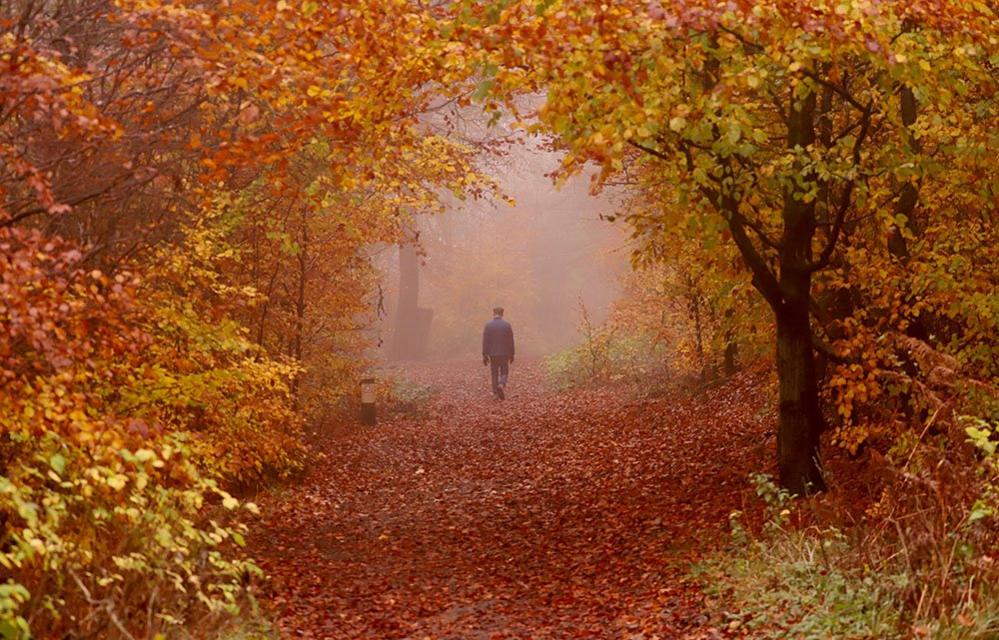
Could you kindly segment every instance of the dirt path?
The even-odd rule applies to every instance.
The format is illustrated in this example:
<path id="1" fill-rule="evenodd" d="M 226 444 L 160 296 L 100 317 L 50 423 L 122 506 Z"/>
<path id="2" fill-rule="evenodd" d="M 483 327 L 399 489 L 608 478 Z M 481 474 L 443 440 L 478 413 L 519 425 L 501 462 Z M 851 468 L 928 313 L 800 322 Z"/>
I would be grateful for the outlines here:
<path id="1" fill-rule="evenodd" d="M 745 415 L 759 393 L 749 376 L 697 400 L 630 403 L 607 390 L 546 393 L 538 365 L 516 364 L 505 404 L 489 397 L 484 367 L 470 365 L 409 368 L 406 375 L 432 384 L 441 391 L 423 418 L 387 421 L 374 428 L 352 428 L 330 439 L 303 485 L 262 501 L 264 526 L 251 545 L 273 580 L 269 596 L 284 632 L 290 637 L 331 638 L 664 638 L 717 636 L 702 611 L 703 595 L 684 577 L 691 563 L 725 529 L 729 512 L 742 504 L 748 470 L 760 467 L 765 417 Z"/>

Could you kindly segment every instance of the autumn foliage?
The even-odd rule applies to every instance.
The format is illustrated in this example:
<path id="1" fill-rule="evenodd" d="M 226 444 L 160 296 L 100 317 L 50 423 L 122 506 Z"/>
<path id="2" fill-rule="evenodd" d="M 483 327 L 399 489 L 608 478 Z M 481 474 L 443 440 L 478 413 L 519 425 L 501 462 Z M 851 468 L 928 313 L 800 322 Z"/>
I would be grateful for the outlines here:
<path id="1" fill-rule="evenodd" d="M 565 171 L 572 172 L 592 161 L 604 168 L 596 187 L 625 175 L 634 183 L 639 203 L 621 212 L 635 232 L 639 260 L 683 265 L 681 278 L 703 270 L 735 283 L 748 279 L 770 308 L 775 329 L 781 414 L 778 449 L 782 483 L 800 493 L 821 486 L 819 436 L 828 424 L 818 403 L 825 361 L 832 362 L 828 381 L 841 425 L 838 439 L 856 448 L 872 420 L 858 407 L 888 395 L 895 409 L 917 400 L 915 368 L 903 366 L 912 339 L 954 358 L 952 372 L 985 382 L 994 377 L 995 350 L 977 339 L 995 334 L 994 300 L 996 172 L 986 150 L 995 143 L 995 13 L 986 4 L 958 2 L 897 3 L 776 1 L 745 3 L 512 3 L 467 28 L 468 38 L 483 42 L 489 86 L 499 101 L 508 91 L 547 91 L 533 128 L 551 133 L 566 148 Z M 737 263 L 727 265 L 723 252 L 735 250 Z M 705 260 L 705 248 L 725 244 Z"/>
<path id="2" fill-rule="evenodd" d="M 628 368 L 662 377 L 681 371 L 701 385 L 763 358 L 775 364 L 776 464 L 788 501 L 827 487 L 826 459 L 866 460 L 881 471 L 862 511 L 883 544 L 906 543 L 908 571 L 941 586 L 927 600 L 942 617 L 969 598 L 957 586 L 996 538 L 999 357 L 999 163 L 996 3 L 960 0 L 546 1 L 494 0 L 424 3 L 401 0 L 12 0 L 0 8 L 0 637 L 208 636 L 231 622 L 260 571 L 242 549 L 253 504 L 233 496 L 299 473 L 308 460 L 301 433 L 335 412 L 365 366 L 380 289 L 371 249 L 411 241 L 415 216 L 442 210 L 449 200 L 499 194 L 479 163 L 483 151 L 497 151 L 497 138 L 467 135 L 460 122 L 471 113 L 545 136 L 565 157 L 556 179 L 596 166 L 595 191 L 611 186 L 623 193 L 615 218 L 632 233 L 635 272 L 607 327 L 585 326 L 592 370 L 617 383 L 598 350 L 620 349 Z M 969 544 L 966 565 L 937 561 L 946 539 Z M 901 524 L 899 513 L 934 513 L 933 525 Z M 923 597 L 902 589 L 897 601 L 924 609 Z M 499 255 L 484 254 L 501 274 L 513 247 Z M 642 351 L 660 359 L 643 370 Z M 447 281 L 434 285 L 460 302 Z M 531 291 L 510 274 L 510 288 Z"/>
<path id="3" fill-rule="evenodd" d="M 638 312 L 620 318 L 638 334 L 672 338 L 674 349 L 696 353 L 694 371 L 741 349 L 776 355 L 778 421 L 776 451 L 781 485 L 802 496 L 826 485 L 826 462 L 845 454 L 884 474 L 875 481 L 852 468 L 841 482 L 859 475 L 880 489 L 859 502 L 867 506 L 863 546 L 849 546 L 848 573 L 864 567 L 902 572 L 913 585 L 897 596 L 910 614 L 955 619 L 967 602 L 989 602 L 989 594 L 961 585 L 961 575 L 980 571 L 994 541 L 992 463 L 997 417 L 997 217 L 999 174 L 989 151 L 996 143 L 996 64 L 999 42 L 993 2 L 619 2 L 603 4 L 570 1 L 489 4 L 465 33 L 484 48 L 484 85 L 498 106 L 512 92 L 544 91 L 546 99 L 526 125 L 549 134 L 566 150 L 564 172 L 572 173 L 593 162 L 603 167 L 594 189 L 625 183 L 632 196 L 619 215 L 634 232 L 636 264 L 648 267 L 632 292 L 633 308 L 684 309 L 665 323 Z M 968 552 L 966 562 L 936 562 L 948 540 Z M 891 565 L 891 552 L 903 546 L 907 569 Z M 873 565 L 871 549 L 886 550 Z"/>
<path id="4" fill-rule="evenodd" d="M 355 381 L 376 277 L 365 252 L 372 243 L 397 241 L 412 212 L 433 210 L 442 192 L 477 195 L 492 187 L 473 167 L 475 147 L 421 125 L 421 116 L 438 102 L 455 62 L 440 45 L 434 16 L 396 3 L 166 2 L 90 0 L 43 2 L 24 0 L 0 7 L 0 159 L 0 385 L 0 567 L 0 635 L 11 638 L 60 636 L 150 637 L 160 632 L 210 633 L 235 612 L 256 569 L 242 554 L 245 506 L 229 493 L 292 474 L 302 465 L 300 425 L 336 404 Z"/>

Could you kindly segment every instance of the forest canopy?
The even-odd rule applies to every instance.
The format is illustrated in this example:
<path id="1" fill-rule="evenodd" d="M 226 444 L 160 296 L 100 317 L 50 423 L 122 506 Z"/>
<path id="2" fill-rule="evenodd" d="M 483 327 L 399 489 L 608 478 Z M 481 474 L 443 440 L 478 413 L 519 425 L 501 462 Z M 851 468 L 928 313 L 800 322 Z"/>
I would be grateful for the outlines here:
<path id="1" fill-rule="evenodd" d="M 305 432 L 341 418 L 379 343 L 375 330 L 385 292 L 373 249 L 402 246 L 420 252 L 419 219 L 466 200 L 504 201 L 490 168 L 523 133 L 562 155 L 554 182 L 595 169 L 591 190 L 622 193 L 608 219 L 628 230 L 633 270 L 607 323 L 584 321 L 592 377 L 613 364 L 593 347 L 629 346 L 628 364 L 662 376 L 679 369 L 703 382 L 763 360 L 775 367 L 776 461 L 781 487 L 803 497 L 826 489 L 825 451 L 886 450 L 937 433 L 994 453 L 999 417 L 999 93 L 999 19 L 995 2 L 962 0 L 504 1 L 16 0 L 0 5 L 0 581 L 0 634 L 3 638 L 212 634 L 237 613 L 260 570 L 242 548 L 257 506 L 237 496 L 292 478 L 310 463 Z M 974 480 L 982 515 L 997 509 L 993 459 Z M 506 247 L 481 262 L 482 280 L 511 270 Z"/>

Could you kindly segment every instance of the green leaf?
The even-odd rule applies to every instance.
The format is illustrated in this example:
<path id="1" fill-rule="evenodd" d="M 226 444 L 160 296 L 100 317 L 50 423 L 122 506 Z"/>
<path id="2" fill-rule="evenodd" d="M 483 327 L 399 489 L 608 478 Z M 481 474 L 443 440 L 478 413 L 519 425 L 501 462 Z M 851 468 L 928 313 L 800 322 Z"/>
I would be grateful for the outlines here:
<path id="1" fill-rule="evenodd" d="M 55 473 L 61 475 L 65 469 L 66 463 L 66 459 L 59 453 L 54 453 L 49 459 L 49 465 Z"/>
<path id="2" fill-rule="evenodd" d="M 18 515 L 27 523 L 29 527 L 34 527 L 37 523 L 38 519 L 37 506 L 33 503 L 27 502 L 18 503 Z"/>
<path id="3" fill-rule="evenodd" d="M 490 93 L 495 82 L 492 78 L 488 78 L 479 83 L 472 97 L 476 101 L 483 101 Z"/>
<path id="4" fill-rule="evenodd" d="M 968 518 L 968 524 L 987 518 L 994 516 L 994 509 L 988 506 L 981 501 L 976 501 Z"/>

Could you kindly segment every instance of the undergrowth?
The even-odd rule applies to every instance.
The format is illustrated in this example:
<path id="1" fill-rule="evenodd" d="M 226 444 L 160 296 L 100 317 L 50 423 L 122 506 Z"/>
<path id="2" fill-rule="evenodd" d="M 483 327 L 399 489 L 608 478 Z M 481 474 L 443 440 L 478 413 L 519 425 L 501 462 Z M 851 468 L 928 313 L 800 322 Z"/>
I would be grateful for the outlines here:
<path id="1" fill-rule="evenodd" d="M 256 599 L 249 597 L 244 605 L 240 616 L 232 620 L 216 634 L 216 640 L 278 640 L 282 637 L 279 631 L 260 608 Z"/>
<path id="2" fill-rule="evenodd" d="M 661 393 L 671 378 L 669 355 L 663 345 L 646 336 L 618 333 L 610 329 L 603 328 L 586 336 L 584 341 L 549 357 L 545 361 L 549 383 L 556 391 L 588 385 L 618 384 L 632 388 L 638 395 L 649 396 Z"/>
<path id="3" fill-rule="evenodd" d="M 934 494 L 931 502 L 919 490 L 898 485 L 885 489 L 881 500 L 869 507 L 863 521 L 842 525 L 816 507 L 822 498 L 797 499 L 778 487 L 768 475 L 752 475 L 751 480 L 764 505 L 762 522 L 752 524 L 742 512 L 732 513 L 730 546 L 693 569 L 708 593 L 728 604 L 722 620 L 732 631 L 739 630 L 754 638 L 926 638 L 957 640 L 999 637 L 999 593 L 996 568 L 991 554 L 995 546 L 996 447 L 994 427 L 977 420 L 965 430 L 982 457 L 970 472 L 979 478 L 977 499 L 956 503 L 941 482 L 923 487 Z M 923 474 L 910 460 L 904 472 L 895 481 L 911 484 Z M 919 455 L 930 458 L 929 445 Z M 936 445 L 938 456 L 947 451 Z"/>
<path id="4" fill-rule="evenodd" d="M 418 418 L 424 415 L 430 401 L 437 391 L 432 385 L 401 379 L 390 378 L 382 382 L 378 390 L 379 404 L 384 407 L 384 412 L 389 415 Z"/>

